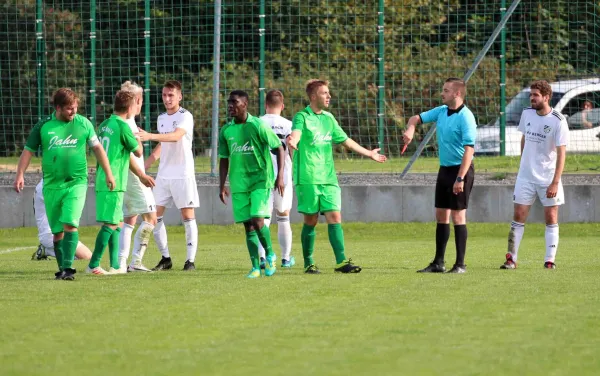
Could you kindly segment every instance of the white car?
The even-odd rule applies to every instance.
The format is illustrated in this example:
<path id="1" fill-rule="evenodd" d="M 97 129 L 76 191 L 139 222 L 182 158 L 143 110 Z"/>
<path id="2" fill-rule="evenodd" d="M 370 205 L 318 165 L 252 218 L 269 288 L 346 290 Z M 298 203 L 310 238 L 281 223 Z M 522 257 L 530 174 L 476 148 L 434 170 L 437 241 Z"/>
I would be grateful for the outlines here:
<path id="1" fill-rule="evenodd" d="M 562 81 L 551 83 L 553 93 L 550 105 L 566 117 L 570 130 L 569 135 L 570 141 L 566 151 L 578 153 L 600 153 L 600 140 L 597 136 L 600 132 L 600 78 L 591 78 L 566 81 Z M 522 134 L 517 129 L 523 108 L 530 107 L 530 88 L 525 88 L 510 101 L 506 108 L 505 149 L 505 156 L 520 156 L 520 145 Z M 500 155 L 500 133 L 499 118 L 493 123 L 478 127 L 475 149 L 475 154 Z M 593 108 L 583 108 L 586 101 L 591 102 Z"/>

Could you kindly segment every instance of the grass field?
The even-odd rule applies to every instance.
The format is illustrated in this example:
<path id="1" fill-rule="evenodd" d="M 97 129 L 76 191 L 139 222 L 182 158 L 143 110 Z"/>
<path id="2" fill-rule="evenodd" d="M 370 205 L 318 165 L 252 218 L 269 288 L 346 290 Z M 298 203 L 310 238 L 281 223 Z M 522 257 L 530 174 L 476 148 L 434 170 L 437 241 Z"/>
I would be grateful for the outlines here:
<path id="1" fill-rule="evenodd" d="M 347 254 L 365 269 L 358 275 L 334 275 L 333 256 L 327 241 L 326 227 L 318 227 L 316 259 L 324 274 L 305 276 L 300 267 L 278 272 L 274 277 L 248 280 L 243 277 L 250 268 L 241 227 L 201 226 L 196 273 L 180 272 L 185 256 L 183 227 L 168 228 L 175 270 L 142 275 L 92 276 L 83 274 L 84 261 L 75 261 L 78 272 L 76 282 L 53 281 L 54 261 L 28 261 L 37 243 L 34 228 L 0 229 L 0 316 L 2 320 L 0 351 L 0 375 L 103 375 L 107 374 L 198 375 L 482 375 L 595 375 L 600 369 L 600 291 L 598 247 L 600 224 L 562 224 L 556 270 L 542 270 L 544 251 L 543 225 L 528 225 L 522 245 L 518 270 L 510 271 L 499 270 L 506 249 L 507 224 L 471 224 L 467 257 L 468 273 L 464 275 L 418 275 L 415 270 L 426 265 L 433 255 L 434 224 L 345 224 Z M 91 247 L 97 229 L 83 227 L 81 239 Z M 146 256 L 148 266 L 153 266 L 160 257 L 152 244 Z M 453 240 L 449 241 L 448 264 L 454 261 Z M 292 250 L 301 264 L 300 245 L 297 241 Z M 301 230 L 296 226 L 294 240 Z"/>
<path id="2" fill-rule="evenodd" d="M 342 159 L 335 159 L 336 170 L 340 173 L 379 173 L 402 172 L 411 157 L 390 158 L 386 163 L 380 164 L 364 158 Z M 491 157 L 483 156 L 474 158 L 477 172 L 496 173 L 514 173 L 518 171 L 520 157 Z M 567 154 L 565 173 L 596 173 L 600 168 L 600 155 L 592 154 Z M 417 173 L 432 173 L 437 172 L 440 160 L 436 157 L 420 157 L 409 171 Z M 9 157 L 0 159 L 0 172 L 16 172 L 18 157 Z M 210 173 L 210 160 L 206 157 L 196 157 L 195 162 L 197 173 Z M 34 158 L 28 171 L 41 170 L 41 158 Z M 96 163 L 95 158 L 89 157 L 89 167 L 95 167 Z M 156 172 L 159 164 L 155 163 L 150 172 Z"/>

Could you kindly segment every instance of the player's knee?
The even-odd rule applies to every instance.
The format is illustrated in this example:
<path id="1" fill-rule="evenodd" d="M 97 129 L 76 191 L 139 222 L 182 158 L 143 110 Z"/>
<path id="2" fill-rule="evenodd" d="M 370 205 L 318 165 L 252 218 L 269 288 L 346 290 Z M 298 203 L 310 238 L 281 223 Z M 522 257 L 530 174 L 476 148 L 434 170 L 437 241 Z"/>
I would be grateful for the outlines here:
<path id="1" fill-rule="evenodd" d="M 288 217 L 289 215 L 289 210 L 287 210 L 282 212 L 276 211 L 277 215 L 277 216 L 282 217 Z"/>
<path id="2" fill-rule="evenodd" d="M 460 210 L 458 211 L 453 211 L 451 212 L 451 216 L 453 224 L 457 225 L 461 225 L 466 224 L 466 210 Z"/>
<path id="3" fill-rule="evenodd" d="M 318 223 L 318 214 L 314 214 L 312 215 L 304 215 L 304 223 L 309 226 L 316 226 Z"/>

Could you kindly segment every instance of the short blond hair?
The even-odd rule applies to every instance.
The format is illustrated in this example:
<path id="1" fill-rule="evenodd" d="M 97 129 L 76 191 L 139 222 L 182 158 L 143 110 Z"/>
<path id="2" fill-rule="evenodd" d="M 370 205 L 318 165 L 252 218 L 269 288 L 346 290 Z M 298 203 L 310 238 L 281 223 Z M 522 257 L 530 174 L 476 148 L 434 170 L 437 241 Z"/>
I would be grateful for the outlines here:
<path id="1" fill-rule="evenodd" d="M 130 92 L 136 95 L 137 96 L 142 96 L 144 91 L 143 88 L 136 83 L 132 81 L 129 80 L 124 82 L 121 86 L 121 90 L 124 91 Z"/>

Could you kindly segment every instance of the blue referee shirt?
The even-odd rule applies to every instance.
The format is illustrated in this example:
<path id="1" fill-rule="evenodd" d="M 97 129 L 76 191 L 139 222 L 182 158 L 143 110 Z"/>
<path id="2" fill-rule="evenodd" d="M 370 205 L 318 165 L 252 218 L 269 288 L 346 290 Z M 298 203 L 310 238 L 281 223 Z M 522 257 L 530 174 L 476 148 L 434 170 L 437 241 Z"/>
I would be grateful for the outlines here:
<path id="1" fill-rule="evenodd" d="M 476 136 L 476 122 L 473 114 L 464 104 L 455 110 L 448 109 L 448 106 L 444 105 L 434 108 L 419 115 L 421 119 L 422 123 L 437 122 L 437 136 L 440 164 L 442 166 L 456 166 L 461 164 L 464 153 L 464 147 L 469 146 L 474 147 Z"/>

